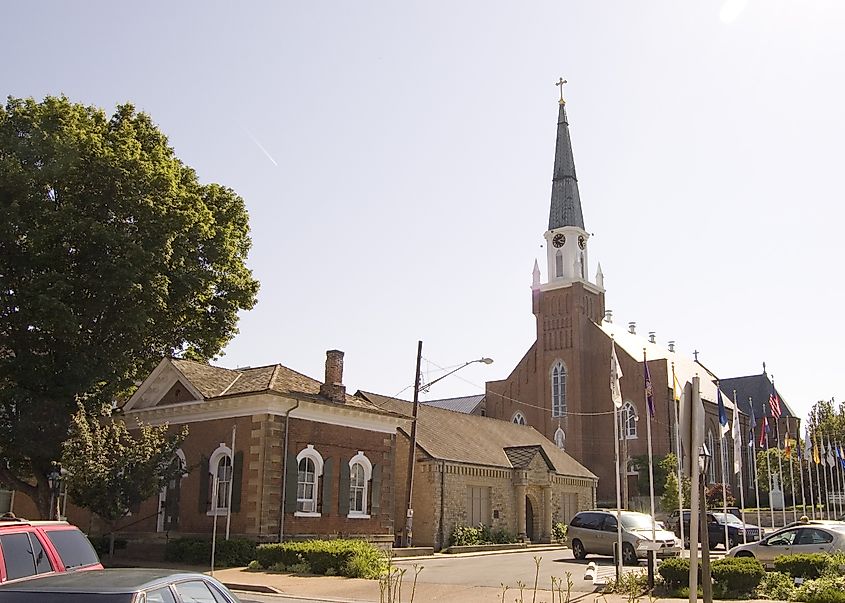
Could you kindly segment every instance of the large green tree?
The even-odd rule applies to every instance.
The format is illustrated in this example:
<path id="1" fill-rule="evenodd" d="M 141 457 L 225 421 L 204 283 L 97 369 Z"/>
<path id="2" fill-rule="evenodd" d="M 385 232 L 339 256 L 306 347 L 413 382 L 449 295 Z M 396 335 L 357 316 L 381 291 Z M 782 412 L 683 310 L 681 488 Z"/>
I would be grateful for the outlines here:
<path id="1" fill-rule="evenodd" d="M 59 454 L 79 398 L 93 405 L 121 397 L 164 355 L 182 353 L 202 360 L 214 357 L 235 334 L 238 311 L 254 306 L 258 285 L 245 263 L 250 244 L 247 213 L 242 199 L 230 189 L 216 184 L 200 184 L 193 170 L 182 163 L 149 116 L 123 104 L 109 117 L 98 108 L 72 103 L 66 98 L 49 97 L 42 100 L 9 98 L 0 111 L 0 398 L 0 481 L 33 498 L 43 516 L 49 512 L 50 493 L 46 475 Z"/>
<path id="2" fill-rule="evenodd" d="M 169 480 L 181 477 L 183 468 L 177 463 L 173 463 L 177 449 L 187 436 L 188 431 L 185 425 L 179 433 L 168 434 L 168 425 L 152 426 L 138 422 L 133 436 L 121 418 L 114 419 L 107 405 L 98 412 L 90 412 L 80 401 L 77 412 L 72 418 L 70 434 L 62 447 L 62 468 L 67 470 L 65 480 L 68 494 L 75 503 L 93 511 L 109 524 L 110 543 L 109 552 L 113 555 L 115 523 L 127 515 L 132 507 L 159 492 Z"/>

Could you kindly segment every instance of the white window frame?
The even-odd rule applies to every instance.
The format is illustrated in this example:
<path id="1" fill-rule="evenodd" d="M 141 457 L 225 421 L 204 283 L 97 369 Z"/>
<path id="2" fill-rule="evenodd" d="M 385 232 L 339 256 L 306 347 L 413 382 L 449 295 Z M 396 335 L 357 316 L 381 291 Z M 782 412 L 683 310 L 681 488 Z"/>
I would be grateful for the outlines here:
<path id="1" fill-rule="evenodd" d="M 350 498 L 349 511 L 347 517 L 357 519 L 370 519 L 368 502 L 369 484 L 372 477 L 372 463 L 362 451 L 358 451 L 359 453 L 350 459 L 348 469 L 350 474 L 349 491 L 347 494 Z M 353 469 L 356 465 L 360 465 L 363 470 L 364 481 L 363 485 L 362 502 L 362 509 L 358 510 L 353 510 L 352 500 L 352 473 Z"/>
<path id="2" fill-rule="evenodd" d="M 567 370 L 563 361 L 558 358 L 553 365 L 550 372 L 551 390 L 552 416 L 556 418 L 564 417 L 567 411 L 566 392 L 566 386 Z"/>
<path id="3" fill-rule="evenodd" d="M 212 493 L 214 493 L 214 480 L 218 477 L 219 465 L 223 459 L 228 458 L 230 463 L 231 470 L 228 482 L 218 482 L 217 498 L 212 497 L 210 509 L 205 513 L 209 516 L 227 515 L 231 501 L 231 486 L 234 473 L 234 456 L 231 449 L 226 444 L 221 443 L 218 447 L 211 455 L 209 459 L 209 470 Z M 227 490 L 224 496 L 227 504 L 224 506 L 218 506 L 220 495 L 220 486 L 222 483 Z"/>
<path id="4" fill-rule="evenodd" d="M 636 407 L 630 401 L 626 401 L 623 405 L 620 419 L 621 421 L 622 432 L 624 438 L 629 440 L 638 439 L 637 428 L 637 416 Z"/>
<path id="5" fill-rule="evenodd" d="M 305 449 L 301 450 L 296 457 L 297 467 L 297 477 L 298 479 L 298 467 L 301 461 L 306 458 L 310 459 L 314 463 L 315 471 L 315 479 L 313 493 L 313 497 L 307 500 L 312 500 L 314 509 L 317 509 L 317 504 L 319 500 L 319 486 L 320 478 L 323 474 L 324 459 L 312 444 L 308 444 Z M 306 512 L 297 510 L 293 515 L 299 517 L 321 517 L 321 512 Z M 301 500 L 297 497 L 297 507 Z M 299 482 L 297 479 L 297 495 Z"/>
<path id="6" fill-rule="evenodd" d="M 554 441 L 556 446 L 561 450 L 565 450 L 565 433 L 561 427 L 558 427 L 554 435 Z"/>
<path id="7" fill-rule="evenodd" d="M 520 411 L 516 411 L 512 417 L 511 422 L 515 424 L 522 425 L 528 425 L 527 421 L 524 415 Z"/>

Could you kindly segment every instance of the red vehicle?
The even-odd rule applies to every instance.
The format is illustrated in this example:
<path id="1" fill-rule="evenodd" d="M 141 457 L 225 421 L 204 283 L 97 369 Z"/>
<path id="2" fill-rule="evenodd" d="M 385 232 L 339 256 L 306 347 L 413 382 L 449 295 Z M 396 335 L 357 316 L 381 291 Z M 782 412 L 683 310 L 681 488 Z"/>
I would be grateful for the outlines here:
<path id="1" fill-rule="evenodd" d="M 11 517 L 0 517 L 0 583 L 35 576 L 81 570 L 104 569 L 97 554 L 87 537 L 76 527 L 63 521 L 30 521 Z"/>

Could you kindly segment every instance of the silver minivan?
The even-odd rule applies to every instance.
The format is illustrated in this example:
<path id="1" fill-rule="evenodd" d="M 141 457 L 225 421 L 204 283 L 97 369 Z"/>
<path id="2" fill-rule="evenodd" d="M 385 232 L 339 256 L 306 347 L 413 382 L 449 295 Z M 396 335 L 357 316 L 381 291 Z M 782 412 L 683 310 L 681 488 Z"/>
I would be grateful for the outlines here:
<path id="1" fill-rule="evenodd" d="M 654 548 L 659 558 L 680 556 L 681 547 L 674 534 L 655 523 L 650 515 L 629 511 L 621 511 L 622 531 L 622 555 L 623 563 L 630 565 L 636 564 L 639 558 L 645 558 L 649 549 Z M 617 519 L 615 511 L 599 510 L 578 512 L 570 522 L 567 533 L 575 559 L 584 559 L 587 554 L 594 554 L 612 556 L 617 540 Z M 656 539 L 652 540 L 652 528 Z"/>

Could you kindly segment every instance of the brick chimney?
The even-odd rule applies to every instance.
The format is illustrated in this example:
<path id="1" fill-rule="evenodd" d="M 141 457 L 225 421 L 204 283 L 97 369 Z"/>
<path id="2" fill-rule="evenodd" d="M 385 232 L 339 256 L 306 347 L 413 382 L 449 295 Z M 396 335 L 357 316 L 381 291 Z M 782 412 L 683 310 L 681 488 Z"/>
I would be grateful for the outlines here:
<path id="1" fill-rule="evenodd" d="M 325 381 L 320 386 L 320 394 L 334 402 L 344 404 L 346 391 L 342 382 L 343 370 L 343 362 L 344 352 L 337 350 L 330 350 L 326 352 L 325 375 Z"/>

